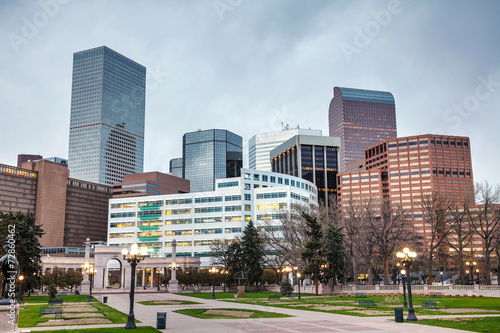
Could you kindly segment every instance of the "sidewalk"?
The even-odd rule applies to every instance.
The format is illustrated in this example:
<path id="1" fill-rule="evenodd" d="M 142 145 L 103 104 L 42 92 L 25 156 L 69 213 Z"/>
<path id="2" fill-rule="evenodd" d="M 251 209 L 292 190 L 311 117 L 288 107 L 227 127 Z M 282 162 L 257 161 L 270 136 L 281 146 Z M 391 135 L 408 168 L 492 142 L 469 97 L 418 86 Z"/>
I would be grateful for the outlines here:
<path id="1" fill-rule="evenodd" d="M 466 331 L 426 326 L 409 323 L 394 323 L 394 317 L 357 317 L 319 312 L 279 308 L 248 304 L 232 303 L 221 301 L 200 299 L 187 296 L 167 294 L 135 294 L 136 301 L 153 300 L 188 300 L 203 303 L 194 305 L 168 305 L 148 306 L 135 303 L 134 309 L 135 318 L 143 322 L 136 326 L 149 326 L 156 327 L 156 312 L 167 312 L 167 329 L 161 332 L 178 333 L 241 333 L 245 332 L 252 333 L 288 333 L 353 332 L 363 333 L 370 332 L 399 333 L 427 333 L 431 331 L 437 333 L 457 333 Z M 283 313 L 295 316 L 288 318 L 250 319 L 199 319 L 172 312 L 174 310 L 189 308 L 240 308 Z M 110 294 L 108 298 L 108 305 L 127 314 L 129 307 L 129 294 Z M 109 325 L 67 326 L 31 328 L 31 332 L 49 330 L 68 329 L 124 327 L 126 324 L 107 324 Z M 426 316 L 426 318 L 436 318 L 439 316 Z M 477 317 L 473 316 L 452 316 L 455 317 Z"/>

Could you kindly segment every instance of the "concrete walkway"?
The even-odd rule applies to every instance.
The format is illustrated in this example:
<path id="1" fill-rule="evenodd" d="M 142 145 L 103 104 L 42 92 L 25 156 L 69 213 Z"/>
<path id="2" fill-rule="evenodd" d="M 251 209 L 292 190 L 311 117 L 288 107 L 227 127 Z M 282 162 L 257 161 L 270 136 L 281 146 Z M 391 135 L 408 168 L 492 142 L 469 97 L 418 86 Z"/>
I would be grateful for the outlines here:
<path id="1" fill-rule="evenodd" d="M 357 317 L 319 312 L 279 308 L 248 304 L 232 303 L 216 300 L 205 300 L 182 295 L 142 293 L 135 296 L 136 301 L 155 300 L 187 300 L 203 303 L 195 305 L 167 305 L 147 306 L 136 303 L 134 308 L 135 318 L 143 322 L 136 326 L 149 326 L 156 327 L 156 312 L 167 312 L 167 329 L 161 332 L 180 333 L 241 333 L 245 332 L 252 333 L 262 332 L 277 333 L 292 333 L 349 332 L 420 333 L 426 333 L 430 332 L 441 333 L 466 332 L 464 331 L 406 323 L 394 323 L 394 316 L 386 317 Z M 189 308 L 234 308 L 249 309 L 282 313 L 295 316 L 288 318 L 250 319 L 200 319 L 174 313 L 173 310 Z M 129 306 L 129 299 L 128 294 L 113 294 L 108 296 L 108 305 L 128 314 Z M 124 327 L 125 324 L 106 325 L 44 327 L 31 328 L 32 332 L 46 330 L 109 327 Z M 447 318 L 456 317 L 478 317 L 476 316 L 447 316 Z M 425 318 L 435 318 L 439 316 L 428 316 Z"/>

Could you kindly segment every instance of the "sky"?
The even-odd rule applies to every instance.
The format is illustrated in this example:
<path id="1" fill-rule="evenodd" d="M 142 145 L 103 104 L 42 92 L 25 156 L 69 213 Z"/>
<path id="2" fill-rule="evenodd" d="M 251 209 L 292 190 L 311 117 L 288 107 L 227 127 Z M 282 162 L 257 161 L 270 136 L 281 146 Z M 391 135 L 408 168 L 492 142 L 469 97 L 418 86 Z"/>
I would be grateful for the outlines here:
<path id="1" fill-rule="evenodd" d="M 319 129 L 328 136 L 328 109 L 335 86 L 392 92 L 396 102 L 398 136 L 433 134 L 469 136 L 471 143 L 474 180 L 500 184 L 500 173 L 491 166 L 500 165 L 499 143 L 500 67 L 500 1 L 427 0 L 353 1 L 246 0 L 136 1 L 56 0 L 22 1 L 6 0 L 0 2 L 0 164 L 16 165 L 18 153 L 68 158 L 72 67 L 72 53 L 104 45 L 147 67 L 146 115 L 144 171 L 169 172 L 169 159 L 182 156 L 182 135 L 200 129 L 225 128 L 244 138 L 244 166 L 248 165 L 248 139 L 258 133 L 281 130 L 282 123 L 294 127 Z"/>

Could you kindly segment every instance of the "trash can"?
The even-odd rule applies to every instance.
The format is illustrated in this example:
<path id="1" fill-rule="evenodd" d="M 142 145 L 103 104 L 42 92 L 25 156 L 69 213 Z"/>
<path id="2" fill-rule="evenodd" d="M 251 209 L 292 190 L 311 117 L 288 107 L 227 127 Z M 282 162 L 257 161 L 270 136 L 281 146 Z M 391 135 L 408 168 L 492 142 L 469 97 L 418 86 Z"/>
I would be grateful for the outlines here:
<path id="1" fill-rule="evenodd" d="M 395 322 L 400 323 L 404 322 L 403 317 L 403 308 L 394 308 L 395 314 Z"/>
<path id="2" fill-rule="evenodd" d="M 75 295 L 80 295 L 80 291 L 79 290 L 75 290 Z"/>
<path id="3" fill-rule="evenodd" d="M 108 297 L 109 296 L 103 296 L 103 303 L 107 303 Z"/>
<path id="4" fill-rule="evenodd" d="M 157 321 L 156 328 L 159 329 L 166 329 L 166 319 L 167 313 L 165 312 L 157 312 Z"/>

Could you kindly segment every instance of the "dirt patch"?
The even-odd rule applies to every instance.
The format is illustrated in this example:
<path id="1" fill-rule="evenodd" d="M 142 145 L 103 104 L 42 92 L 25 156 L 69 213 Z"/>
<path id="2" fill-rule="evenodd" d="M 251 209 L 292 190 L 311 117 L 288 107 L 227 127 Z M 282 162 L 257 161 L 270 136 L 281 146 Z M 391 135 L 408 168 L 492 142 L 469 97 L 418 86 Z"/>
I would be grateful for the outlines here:
<path id="1" fill-rule="evenodd" d="M 84 312 L 81 312 L 77 313 L 63 313 L 63 318 L 70 318 L 89 317 L 103 317 L 105 316 L 101 313 L 93 313 L 95 312 L 89 313 Z M 43 315 L 42 318 L 52 318 L 55 316 L 52 314 L 46 314 L 48 315 Z"/>
<path id="2" fill-rule="evenodd" d="M 327 301 L 327 303 L 354 303 L 357 301 L 343 300 L 339 300 L 335 301 Z"/>
<path id="3" fill-rule="evenodd" d="M 364 311 L 351 311 L 354 312 L 359 313 L 367 315 L 387 315 L 392 314 L 395 312 L 393 311 L 384 311 L 370 310 L 366 310 Z"/>
<path id="4" fill-rule="evenodd" d="M 253 313 L 254 312 L 246 311 L 241 311 L 223 310 L 208 310 L 203 313 L 205 314 L 220 315 L 227 316 L 240 317 L 245 318 L 249 318 Z"/>
<path id="5" fill-rule="evenodd" d="M 448 313 L 470 313 L 474 312 L 487 313 L 499 313 L 500 311 L 496 310 L 480 309 L 459 308 L 458 308 L 454 309 L 438 309 L 436 310 Z"/>
<path id="6" fill-rule="evenodd" d="M 95 308 L 91 306 L 87 307 L 83 306 L 79 307 L 74 306 L 72 307 L 63 307 L 63 311 L 66 312 L 99 312 L 98 309 Z"/>
<path id="7" fill-rule="evenodd" d="M 168 300 L 158 300 L 156 301 L 151 301 L 151 304 L 170 305 L 181 305 L 182 303 L 182 301 Z"/>
<path id="8" fill-rule="evenodd" d="M 335 310 L 349 310 L 356 309 L 356 307 L 350 306 L 314 306 L 315 309 L 328 311 Z"/>
<path id="9" fill-rule="evenodd" d="M 36 326 L 54 326 L 64 325 L 85 324 L 107 324 L 112 323 L 112 321 L 108 319 L 100 318 L 85 318 L 83 319 L 74 319 L 56 320 L 52 320 L 47 322 L 39 323 L 38 322 Z"/>

